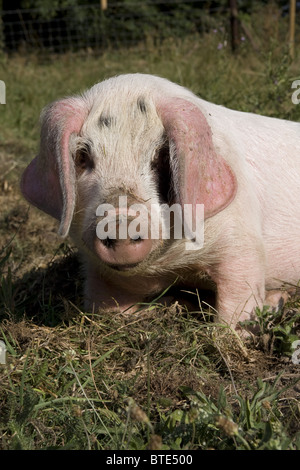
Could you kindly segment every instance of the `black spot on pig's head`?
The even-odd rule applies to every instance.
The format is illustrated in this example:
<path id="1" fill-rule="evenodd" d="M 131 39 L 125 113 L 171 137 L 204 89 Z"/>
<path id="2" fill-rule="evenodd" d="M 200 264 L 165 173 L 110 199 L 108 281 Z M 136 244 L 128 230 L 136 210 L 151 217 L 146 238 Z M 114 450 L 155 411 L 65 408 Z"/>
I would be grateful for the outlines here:
<path id="1" fill-rule="evenodd" d="M 103 127 L 109 128 L 115 125 L 116 120 L 115 118 L 110 116 L 106 114 L 101 114 L 98 122 L 100 127 L 101 128 L 105 128 Z"/>
<path id="2" fill-rule="evenodd" d="M 141 113 L 146 114 L 147 114 L 147 107 L 145 101 L 143 97 L 139 97 L 137 101 L 137 103 L 138 107 L 141 112 Z"/>

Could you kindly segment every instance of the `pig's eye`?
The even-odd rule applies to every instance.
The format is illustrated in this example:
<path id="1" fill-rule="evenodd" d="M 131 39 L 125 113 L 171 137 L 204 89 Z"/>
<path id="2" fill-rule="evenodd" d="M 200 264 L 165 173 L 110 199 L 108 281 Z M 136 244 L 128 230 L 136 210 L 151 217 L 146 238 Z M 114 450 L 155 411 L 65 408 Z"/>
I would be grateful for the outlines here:
<path id="1" fill-rule="evenodd" d="M 84 147 L 77 150 L 74 157 L 74 161 L 76 169 L 76 172 L 80 174 L 84 171 L 90 169 L 90 170 L 94 168 L 94 164 L 92 158 L 91 159 L 90 149 L 86 147 Z"/>

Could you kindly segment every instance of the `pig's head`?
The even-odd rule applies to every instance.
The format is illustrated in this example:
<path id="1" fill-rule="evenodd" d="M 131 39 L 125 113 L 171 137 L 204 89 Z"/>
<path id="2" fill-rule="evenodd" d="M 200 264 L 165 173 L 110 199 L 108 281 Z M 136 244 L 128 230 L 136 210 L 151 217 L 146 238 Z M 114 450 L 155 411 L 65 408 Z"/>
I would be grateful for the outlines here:
<path id="1" fill-rule="evenodd" d="M 156 224 L 153 219 L 160 219 L 159 207 L 163 204 L 195 205 L 204 204 L 205 218 L 211 217 L 226 207 L 234 197 L 236 189 L 235 177 L 225 160 L 217 154 L 213 145 L 211 129 L 204 115 L 195 103 L 196 98 L 180 87 L 157 77 L 136 74 L 114 78 L 98 84 L 81 96 L 63 99 L 52 104 L 42 113 L 41 126 L 41 142 L 39 155 L 29 164 L 22 177 L 21 188 L 24 195 L 31 203 L 60 221 L 59 233 L 65 237 L 69 231 L 77 243 L 82 245 L 93 258 L 116 270 L 127 272 L 151 260 L 173 243 L 172 239 L 161 242 L 161 224 Z M 155 237 L 152 231 L 155 224 Z"/>

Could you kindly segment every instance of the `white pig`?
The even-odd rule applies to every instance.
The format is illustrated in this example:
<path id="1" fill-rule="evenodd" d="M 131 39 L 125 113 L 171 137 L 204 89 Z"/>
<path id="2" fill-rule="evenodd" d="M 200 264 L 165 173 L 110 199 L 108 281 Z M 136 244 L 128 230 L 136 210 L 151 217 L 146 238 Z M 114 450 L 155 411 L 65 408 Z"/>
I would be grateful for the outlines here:
<path id="1" fill-rule="evenodd" d="M 208 282 L 216 287 L 218 319 L 235 327 L 239 321 L 252 318 L 256 309 L 267 302 L 267 290 L 280 288 L 284 282 L 296 285 L 300 278 L 300 123 L 291 122 L 232 110 L 204 101 L 186 89 L 159 77 L 141 74 L 129 74 L 111 78 L 95 85 L 83 94 L 54 102 L 42 112 L 40 152 L 23 173 L 21 187 L 24 196 L 31 203 L 60 221 L 59 233 L 64 237 L 69 233 L 81 251 L 86 274 L 85 308 L 127 309 L 156 295 L 175 281 L 185 286 L 202 287 Z M 194 227 L 196 205 L 204 205 L 204 244 L 187 250 L 187 239 L 175 237 L 171 229 L 169 240 L 162 237 L 162 212 L 150 210 L 165 204 L 193 207 Z M 150 226 L 160 218 L 159 238 L 152 237 L 144 226 L 136 236 L 120 236 L 121 226 L 127 228 L 139 214 Z M 115 230 L 102 239 L 97 235 L 100 221 L 106 220 L 115 207 Z M 141 212 L 134 212 L 130 207 L 134 204 L 141 204 Z M 127 203 L 120 208 L 120 198 Z"/>

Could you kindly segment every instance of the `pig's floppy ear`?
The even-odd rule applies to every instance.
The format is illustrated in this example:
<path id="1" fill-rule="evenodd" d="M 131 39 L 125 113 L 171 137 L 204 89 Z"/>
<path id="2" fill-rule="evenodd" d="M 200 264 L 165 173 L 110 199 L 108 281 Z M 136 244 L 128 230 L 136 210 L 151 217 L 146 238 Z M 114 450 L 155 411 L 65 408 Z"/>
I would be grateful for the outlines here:
<path id="1" fill-rule="evenodd" d="M 79 133 L 87 113 L 86 107 L 82 98 L 74 97 L 55 102 L 51 105 L 42 113 L 41 122 L 41 139 L 39 155 L 30 163 L 23 173 L 21 183 L 21 190 L 25 198 L 32 204 L 60 221 L 59 234 L 65 237 L 68 233 L 74 212 L 76 191 L 75 186 L 75 170 L 69 143 L 71 135 Z"/>
<path id="2" fill-rule="evenodd" d="M 213 144 L 211 129 L 204 115 L 196 105 L 181 98 L 165 98 L 158 104 L 157 109 L 168 138 L 170 145 L 170 165 L 172 172 L 174 191 L 176 200 L 181 204 L 190 204 L 194 207 L 198 204 L 204 204 L 204 218 L 211 217 L 226 207 L 234 198 L 237 187 L 236 179 L 230 167 L 222 157 L 217 154 Z"/>

